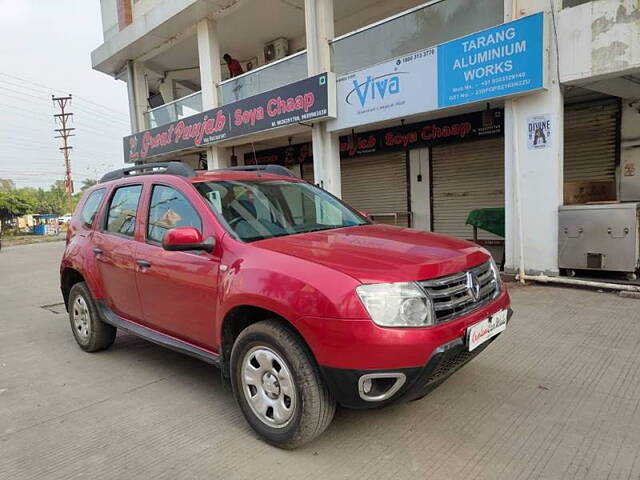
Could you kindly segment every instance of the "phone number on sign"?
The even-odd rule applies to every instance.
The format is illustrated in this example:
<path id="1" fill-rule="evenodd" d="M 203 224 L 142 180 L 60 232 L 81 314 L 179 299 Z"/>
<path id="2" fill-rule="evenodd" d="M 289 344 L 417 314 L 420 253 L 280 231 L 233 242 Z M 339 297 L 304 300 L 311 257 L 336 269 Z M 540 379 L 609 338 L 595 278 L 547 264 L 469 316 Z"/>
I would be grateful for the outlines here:
<path id="1" fill-rule="evenodd" d="M 402 58 L 397 60 L 396 63 L 398 65 L 425 58 L 435 55 L 435 48 L 431 48 L 426 50 L 420 51 Z"/>

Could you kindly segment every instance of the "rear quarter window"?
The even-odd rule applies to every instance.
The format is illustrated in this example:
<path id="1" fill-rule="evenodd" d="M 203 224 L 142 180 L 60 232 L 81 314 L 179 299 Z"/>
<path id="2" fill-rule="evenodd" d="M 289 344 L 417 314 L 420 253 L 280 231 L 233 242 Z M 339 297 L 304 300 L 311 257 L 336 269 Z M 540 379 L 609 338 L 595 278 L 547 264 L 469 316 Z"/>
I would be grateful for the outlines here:
<path id="1" fill-rule="evenodd" d="M 88 197 L 84 205 L 80 214 L 80 218 L 83 225 L 87 228 L 91 228 L 98 210 L 106 192 L 106 189 L 98 189 L 91 193 Z"/>

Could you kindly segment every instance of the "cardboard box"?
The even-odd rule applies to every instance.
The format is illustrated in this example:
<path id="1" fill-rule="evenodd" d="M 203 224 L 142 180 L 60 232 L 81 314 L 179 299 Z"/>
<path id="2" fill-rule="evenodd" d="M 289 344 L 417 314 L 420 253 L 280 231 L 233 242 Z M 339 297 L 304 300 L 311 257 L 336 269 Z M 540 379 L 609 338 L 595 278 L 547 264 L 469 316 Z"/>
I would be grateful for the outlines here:
<path id="1" fill-rule="evenodd" d="M 614 181 L 585 181 L 583 182 L 568 182 L 564 184 L 564 204 L 567 205 L 592 203 L 593 202 L 605 202 L 617 200 L 616 185 Z"/>

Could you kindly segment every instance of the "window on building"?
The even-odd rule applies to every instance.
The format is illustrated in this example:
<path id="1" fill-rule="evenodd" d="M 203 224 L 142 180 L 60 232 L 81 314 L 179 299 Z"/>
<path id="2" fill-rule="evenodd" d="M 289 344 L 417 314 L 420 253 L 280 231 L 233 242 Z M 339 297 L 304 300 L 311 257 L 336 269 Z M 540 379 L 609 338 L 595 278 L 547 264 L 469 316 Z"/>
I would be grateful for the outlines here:
<path id="1" fill-rule="evenodd" d="M 109 232 L 133 237 L 135 232 L 135 226 L 138 206 L 142 189 L 142 185 L 129 185 L 131 186 L 121 187 L 116 190 L 111 200 L 109 207 L 107 219 L 107 226 L 106 230 Z"/>
<path id="2" fill-rule="evenodd" d="M 149 211 L 147 230 L 147 240 L 154 242 L 161 243 L 166 232 L 172 228 L 183 227 L 193 227 L 201 231 L 202 227 L 201 219 L 195 209 L 184 196 L 184 195 L 173 188 L 161 185 L 156 185 L 153 189 Z"/>
<path id="3" fill-rule="evenodd" d="M 563 8 L 575 7 L 576 6 L 593 1 L 591 0 L 563 0 Z"/>
<path id="4" fill-rule="evenodd" d="M 100 189 L 91 193 L 87 199 L 84 205 L 81 213 L 81 217 L 85 226 L 89 228 L 92 226 L 96 214 L 104 196 L 107 189 Z"/>

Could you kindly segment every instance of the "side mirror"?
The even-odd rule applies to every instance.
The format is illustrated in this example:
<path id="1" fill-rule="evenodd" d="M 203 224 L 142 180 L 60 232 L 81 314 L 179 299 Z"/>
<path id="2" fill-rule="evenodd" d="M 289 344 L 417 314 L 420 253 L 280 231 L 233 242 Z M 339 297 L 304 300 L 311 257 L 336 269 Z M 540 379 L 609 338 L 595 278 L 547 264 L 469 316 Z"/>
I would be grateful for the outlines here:
<path id="1" fill-rule="evenodd" d="M 163 239 L 163 248 L 168 251 L 186 251 L 203 250 L 207 252 L 212 252 L 215 246 L 215 240 L 211 237 L 205 240 L 202 239 L 202 235 L 198 229 L 191 227 L 178 227 L 167 231 Z"/>

